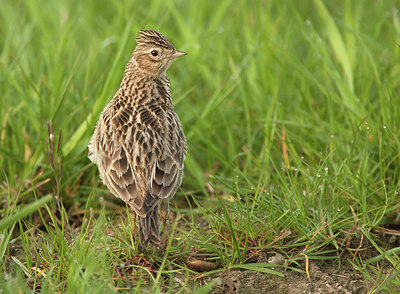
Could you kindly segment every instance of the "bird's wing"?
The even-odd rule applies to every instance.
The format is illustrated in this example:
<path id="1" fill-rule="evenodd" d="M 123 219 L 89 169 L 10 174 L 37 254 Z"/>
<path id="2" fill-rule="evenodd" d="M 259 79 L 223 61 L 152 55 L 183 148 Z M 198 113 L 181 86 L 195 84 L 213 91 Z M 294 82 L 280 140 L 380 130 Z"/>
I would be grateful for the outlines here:
<path id="1" fill-rule="evenodd" d="M 151 196 L 161 199 L 171 198 L 174 195 L 180 184 L 182 179 L 184 160 L 186 156 L 187 147 L 186 140 L 183 133 L 179 119 L 175 113 L 172 111 L 167 113 L 164 141 L 164 147 L 161 155 L 156 161 L 152 169 L 151 177 L 150 192 Z"/>
<path id="2" fill-rule="evenodd" d="M 89 158 L 97 163 L 100 171 L 100 175 L 103 181 L 115 196 L 127 202 L 134 201 L 138 196 L 138 180 L 131 162 L 131 157 L 133 144 L 125 143 L 131 141 L 132 136 L 133 114 L 133 109 L 124 105 L 120 105 L 117 109 L 114 104 L 103 111 L 102 116 L 97 124 L 95 132 L 89 144 Z"/>

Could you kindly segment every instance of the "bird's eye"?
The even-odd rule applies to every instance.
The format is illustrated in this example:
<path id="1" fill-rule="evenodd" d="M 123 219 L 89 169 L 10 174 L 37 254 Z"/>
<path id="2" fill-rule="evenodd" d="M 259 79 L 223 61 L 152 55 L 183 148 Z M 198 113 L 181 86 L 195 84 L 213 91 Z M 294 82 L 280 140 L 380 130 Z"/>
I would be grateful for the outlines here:
<path id="1" fill-rule="evenodd" d="M 158 55 L 158 51 L 154 50 L 152 50 L 151 53 L 152 56 L 157 56 Z"/>

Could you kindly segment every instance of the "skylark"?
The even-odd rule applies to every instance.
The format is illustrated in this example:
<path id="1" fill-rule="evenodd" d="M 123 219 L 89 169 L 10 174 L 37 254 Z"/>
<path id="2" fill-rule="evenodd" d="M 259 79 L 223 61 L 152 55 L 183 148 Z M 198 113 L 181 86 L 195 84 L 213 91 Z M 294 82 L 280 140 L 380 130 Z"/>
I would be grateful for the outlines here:
<path id="1" fill-rule="evenodd" d="M 157 247 L 166 248 L 166 222 L 169 212 L 169 201 L 174 195 L 181 183 L 187 148 L 186 140 L 178 117 L 175 112 L 170 92 L 170 82 L 166 72 L 173 60 L 187 54 L 175 49 L 173 45 L 161 34 L 153 30 L 141 30 L 136 40 L 138 44 L 133 53 L 126 67 L 123 79 L 118 91 L 102 112 L 88 146 L 89 152 L 88 158 L 98 166 L 100 176 L 104 184 L 108 187 L 112 194 L 128 203 L 135 214 L 138 222 L 140 241 L 140 245 L 145 247 L 149 242 Z M 164 238 L 162 244 L 159 230 L 158 209 L 163 221 Z"/>

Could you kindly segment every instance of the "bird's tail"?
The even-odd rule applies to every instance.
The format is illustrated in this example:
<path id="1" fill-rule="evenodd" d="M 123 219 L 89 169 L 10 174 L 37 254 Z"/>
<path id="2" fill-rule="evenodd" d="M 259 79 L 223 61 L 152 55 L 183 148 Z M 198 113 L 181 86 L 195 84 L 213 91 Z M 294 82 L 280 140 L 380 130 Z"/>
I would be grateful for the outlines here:
<path id="1" fill-rule="evenodd" d="M 159 228 L 158 213 L 157 207 L 156 207 L 144 218 L 138 216 L 139 227 L 140 243 L 141 246 L 146 247 L 149 242 L 153 245 L 158 247 L 161 243 Z"/>

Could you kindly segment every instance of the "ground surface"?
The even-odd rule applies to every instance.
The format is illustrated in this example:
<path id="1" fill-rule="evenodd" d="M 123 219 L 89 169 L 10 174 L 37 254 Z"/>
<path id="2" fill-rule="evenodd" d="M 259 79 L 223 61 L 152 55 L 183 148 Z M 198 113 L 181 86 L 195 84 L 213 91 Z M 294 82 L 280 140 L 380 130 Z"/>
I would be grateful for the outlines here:
<path id="1" fill-rule="evenodd" d="M 355 270 L 349 265 L 342 265 L 339 269 L 337 264 L 333 263 L 311 261 L 309 267 L 310 281 L 305 274 L 294 271 L 285 272 L 284 277 L 280 277 L 252 271 L 235 271 L 225 272 L 218 275 L 218 281 L 211 293 L 290 293 L 294 294 L 307 293 L 351 293 L 360 294 L 367 293 L 370 286 L 359 272 Z"/>
<path id="2" fill-rule="evenodd" d="M 284 275 L 284 277 L 247 270 L 238 271 L 234 270 L 222 272 L 211 277 L 199 280 L 198 282 L 203 282 L 217 281 L 211 292 L 212 293 L 288 293 L 294 294 L 307 293 L 343 293 L 348 294 L 352 293 L 357 294 L 370 293 L 374 286 L 372 281 L 368 281 L 352 264 L 355 260 L 351 254 L 346 253 L 341 257 L 339 265 L 339 259 L 335 260 L 309 260 L 308 269 L 309 279 L 306 272 L 306 262 L 302 261 L 294 268 L 299 271 L 293 270 L 276 269 Z M 373 249 L 361 252 L 364 258 L 368 257 L 371 258 L 379 254 Z M 267 262 L 273 255 L 265 253 L 260 255 L 255 262 Z M 396 293 L 397 289 L 391 289 L 387 292 Z M 390 275 L 389 271 L 385 269 L 384 274 Z"/>
<path id="3" fill-rule="evenodd" d="M 206 284 L 216 282 L 209 293 L 250 293 L 254 294 L 259 293 L 289 293 L 293 294 L 308 293 L 350 293 L 361 294 L 368 293 L 368 289 L 371 289 L 372 283 L 365 280 L 362 274 L 358 271 L 348 262 L 349 254 L 346 254 L 342 261 L 341 265 L 336 261 L 322 261 L 310 260 L 308 268 L 310 279 L 308 279 L 306 272 L 306 265 L 304 261 L 300 262 L 299 265 L 294 267 L 299 271 L 288 269 L 276 268 L 276 270 L 284 275 L 284 277 L 248 270 L 235 270 L 225 271 L 203 278 L 201 276 L 207 273 L 192 273 L 186 282 L 184 272 L 178 272 L 174 277 L 175 282 L 181 283 L 182 285 L 189 284 L 185 291 L 189 293 L 194 289 Z M 20 260 L 24 259 L 23 247 L 15 244 L 12 248 L 12 256 Z M 274 254 L 260 253 L 254 262 L 265 263 Z M 27 279 L 28 284 L 32 283 L 34 279 Z M 185 260 L 181 259 L 179 263 L 183 264 Z M 156 267 L 154 267 L 154 276 L 157 270 Z M 10 263 L 14 262 L 10 258 Z M 150 287 L 147 291 L 151 292 Z M 164 289 L 168 291 L 168 287 Z"/>

